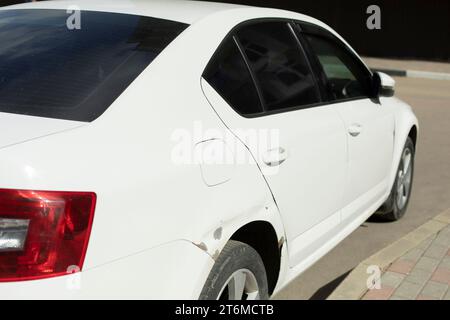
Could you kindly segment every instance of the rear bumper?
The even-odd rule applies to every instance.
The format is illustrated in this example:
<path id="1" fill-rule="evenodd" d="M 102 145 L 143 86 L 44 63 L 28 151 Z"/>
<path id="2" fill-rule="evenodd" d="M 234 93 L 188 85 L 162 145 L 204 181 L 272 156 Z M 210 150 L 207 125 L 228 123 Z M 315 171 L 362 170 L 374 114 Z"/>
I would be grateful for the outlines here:
<path id="1" fill-rule="evenodd" d="M 16 282 L 0 283 L 0 300 L 15 299 L 198 299 L 204 284 L 215 261 L 209 255 L 188 241 L 176 241 L 122 259 L 75 274 L 61 277 L 39 280 Z"/>

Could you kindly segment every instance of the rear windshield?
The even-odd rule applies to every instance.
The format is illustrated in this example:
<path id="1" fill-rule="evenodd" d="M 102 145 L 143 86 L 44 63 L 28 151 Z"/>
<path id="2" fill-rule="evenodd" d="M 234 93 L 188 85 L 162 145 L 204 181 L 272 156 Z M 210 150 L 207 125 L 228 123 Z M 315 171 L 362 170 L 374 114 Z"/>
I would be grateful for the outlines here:
<path id="1" fill-rule="evenodd" d="M 186 24 L 154 18 L 123 14 L 87 11 L 69 13 L 65 10 L 33 10 L 12 10 L 0 11 L 0 112 L 87 122 L 93 121 L 103 113 L 168 44 L 174 40 L 187 26 Z"/>

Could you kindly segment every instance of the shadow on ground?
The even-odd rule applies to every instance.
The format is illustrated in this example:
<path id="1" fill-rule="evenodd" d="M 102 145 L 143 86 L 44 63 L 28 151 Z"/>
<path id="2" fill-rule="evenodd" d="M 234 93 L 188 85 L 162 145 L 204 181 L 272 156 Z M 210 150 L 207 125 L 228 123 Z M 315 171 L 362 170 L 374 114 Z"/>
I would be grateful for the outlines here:
<path id="1" fill-rule="evenodd" d="M 323 286 L 319 289 L 311 296 L 310 300 L 324 300 L 328 298 L 328 297 L 340 284 L 350 273 L 353 269 L 351 269 L 337 278 Z M 361 227 L 366 228 L 370 227 L 365 223 L 391 223 L 379 215 L 372 215 L 366 222 L 361 225 Z"/>
<path id="2" fill-rule="evenodd" d="M 311 296 L 310 300 L 325 300 L 340 284 L 348 275 L 353 269 L 352 269 L 330 282 L 325 285 L 318 290 Z"/>

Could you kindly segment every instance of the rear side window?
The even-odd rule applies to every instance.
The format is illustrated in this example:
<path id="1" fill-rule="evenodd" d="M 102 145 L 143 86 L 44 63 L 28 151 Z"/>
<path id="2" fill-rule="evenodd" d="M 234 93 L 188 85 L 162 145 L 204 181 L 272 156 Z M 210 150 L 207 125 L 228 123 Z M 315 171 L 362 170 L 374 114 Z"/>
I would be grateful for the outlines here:
<path id="1" fill-rule="evenodd" d="M 320 32 L 310 33 L 306 32 L 303 34 L 318 59 L 327 79 L 327 87 L 328 95 L 330 100 L 341 100 L 354 98 L 367 97 L 371 97 L 371 75 L 358 59 L 335 37 L 324 30 L 320 30 Z"/>
<path id="2" fill-rule="evenodd" d="M 66 23 L 69 16 L 65 10 L 7 10 L 0 13 L 0 112 L 4 112 L 61 119 L 89 122 L 100 116 L 156 57 L 171 42 L 188 26 L 184 24 L 155 18 L 113 13 L 86 11 L 81 12 L 81 29 L 70 30 Z"/>
<path id="3" fill-rule="evenodd" d="M 301 49 L 300 45 L 288 23 L 279 21 L 266 22 L 258 23 L 243 27 L 237 32 L 237 36 L 248 60 L 261 91 L 264 105 L 266 111 L 270 111 L 310 105 L 320 102 L 319 92 L 307 59 Z"/>
<path id="4" fill-rule="evenodd" d="M 242 115 L 252 115 L 262 112 L 262 106 L 255 86 L 248 68 L 242 55 L 241 54 L 237 45 L 233 38 L 228 38 L 220 47 L 208 65 L 203 76 L 208 82 L 236 112 Z"/>

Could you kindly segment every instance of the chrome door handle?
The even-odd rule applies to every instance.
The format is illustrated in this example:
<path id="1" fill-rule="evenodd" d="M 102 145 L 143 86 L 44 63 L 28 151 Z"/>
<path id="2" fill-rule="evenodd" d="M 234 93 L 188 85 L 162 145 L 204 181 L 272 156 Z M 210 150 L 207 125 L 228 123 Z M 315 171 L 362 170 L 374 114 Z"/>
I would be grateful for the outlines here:
<path id="1" fill-rule="evenodd" d="M 359 124 L 353 124 L 348 127 L 348 131 L 351 136 L 356 137 L 360 135 L 362 131 L 362 126 Z"/>
<path id="2" fill-rule="evenodd" d="M 263 160 L 266 165 L 271 167 L 278 166 L 285 162 L 286 161 L 288 157 L 288 153 L 285 149 L 280 147 L 280 148 L 271 149 L 266 152 L 263 156 Z"/>

